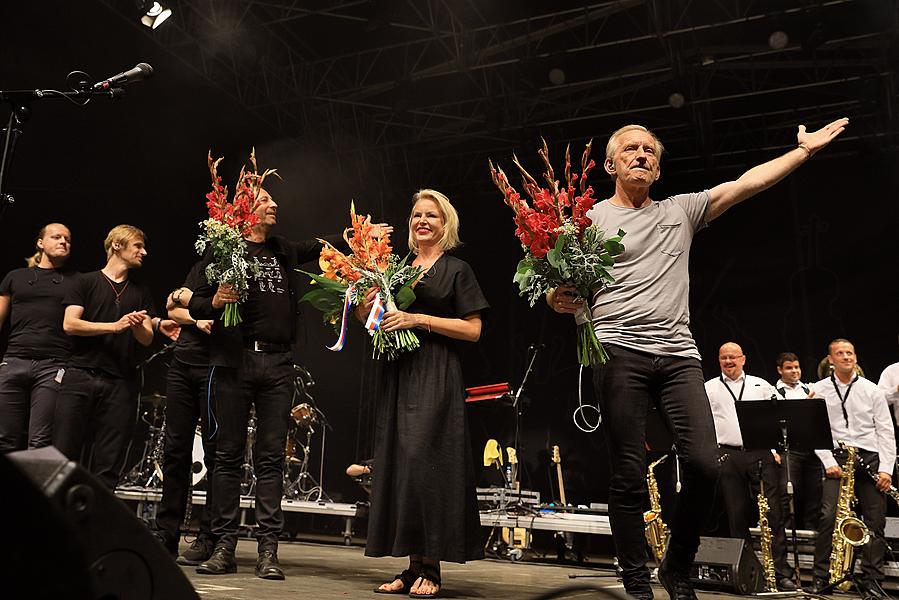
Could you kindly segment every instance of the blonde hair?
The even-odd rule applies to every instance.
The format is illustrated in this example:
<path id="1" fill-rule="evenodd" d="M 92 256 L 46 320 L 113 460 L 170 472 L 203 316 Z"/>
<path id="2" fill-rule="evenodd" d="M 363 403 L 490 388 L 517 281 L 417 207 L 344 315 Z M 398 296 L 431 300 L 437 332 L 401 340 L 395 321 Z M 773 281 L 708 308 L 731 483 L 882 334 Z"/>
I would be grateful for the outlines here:
<path id="1" fill-rule="evenodd" d="M 45 236 L 49 227 L 57 225 L 66 229 L 66 231 L 71 231 L 64 224 L 55 222 L 53 223 L 49 223 L 40 229 L 35 239 L 35 253 L 31 256 L 26 258 L 26 263 L 28 268 L 32 268 L 39 265 L 43 255 L 43 251 L 37 244 L 38 241 L 42 240 Z"/>
<path id="2" fill-rule="evenodd" d="M 664 150 L 664 146 L 657 136 L 651 131 L 642 125 L 630 124 L 620 128 L 611 134 L 606 146 L 606 159 L 612 159 L 618 148 L 618 138 L 625 133 L 632 131 L 641 131 L 649 134 L 653 139 L 655 143 L 656 156 L 660 158 Z"/>
<path id="3" fill-rule="evenodd" d="M 443 251 L 448 251 L 458 247 L 461 243 L 459 236 L 459 219 L 457 211 L 445 195 L 433 189 L 421 189 L 413 195 L 413 206 L 408 219 L 409 234 L 408 239 L 408 248 L 415 254 L 419 254 L 419 246 L 414 237 L 414 231 L 412 227 L 412 219 L 415 204 L 422 199 L 430 199 L 437 203 L 444 221 L 443 235 L 439 241 L 439 245 Z"/>
<path id="4" fill-rule="evenodd" d="M 114 250 L 113 245 L 117 243 L 123 246 L 133 240 L 138 239 L 145 241 L 146 237 L 143 231 L 138 228 L 131 225 L 121 224 L 110 230 L 104 242 L 104 246 L 107 256 L 107 260 L 112 257 Z"/>

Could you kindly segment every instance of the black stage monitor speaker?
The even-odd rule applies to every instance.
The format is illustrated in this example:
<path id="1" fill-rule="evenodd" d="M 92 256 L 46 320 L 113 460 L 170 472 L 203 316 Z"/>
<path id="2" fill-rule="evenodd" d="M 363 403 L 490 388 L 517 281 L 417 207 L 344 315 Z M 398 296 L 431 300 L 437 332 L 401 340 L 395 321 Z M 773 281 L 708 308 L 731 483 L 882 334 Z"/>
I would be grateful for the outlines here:
<path id="1" fill-rule="evenodd" d="M 1 566 L 5 589 L 21 590 L 10 597 L 122 600 L 164 600 L 199 599 L 188 579 L 146 527 L 125 505 L 89 473 L 52 447 L 0 455 L 0 479 L 3 483 L 0 499 L 0 514 L 11 530 L 4 524 L 5 544 L 13 553 Z"/>
<path id="2" fill-rule="evenodd" d="M 759 560 L 743 539 L 731 538 L 701 537 L 699 547 L 691 571 L 691 579 L 696 586 L 711 589 L 722 590 L 738 594 L 745 595 L 763 591 L 764 582 L 762 566 Z"/>

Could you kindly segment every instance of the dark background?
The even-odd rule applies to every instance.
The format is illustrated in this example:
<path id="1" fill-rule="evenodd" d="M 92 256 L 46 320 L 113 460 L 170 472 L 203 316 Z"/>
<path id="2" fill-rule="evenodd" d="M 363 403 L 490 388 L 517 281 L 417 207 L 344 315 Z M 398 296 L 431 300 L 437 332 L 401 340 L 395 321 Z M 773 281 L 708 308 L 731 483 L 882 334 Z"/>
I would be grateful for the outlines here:
<path id="1" fill-rule="evenodd" d="M 99 80 L 144 61 L 154 65 L 155 77 L 130 87 L 122 100 L 95 99 L 83 108 L 58 99 L 36 102 L 16 150 L 7 186 L 17 200 L 0 219 L 0 272 L 22 266 L 41 225 L 63 221 L 73 231 L 72 267 L 92 271 L 104 265 L 103 237 L 116 223 L 133 223 L 147 232 L 149 254 L 139 276 L 160 299 L 181 281 L 196 257 L 193 246 L 209 185 L 205 154 L 225 156 L 222 172 L 229 186 L 253 145 L 262 168 L 276 167 L 285 179 L 270 188 L 280 207 L 278 233 L 298 239 L 336 232 L 348 224 L 348 206 L 397 225 L 395 248 L 404 251 L 405 222 L 415 190 L 428 186 L 447 193 L 460 212 L 464 245 L 457 254 L 472 264 L 492 307 L 480 342 L 464 356 L 467 385 L 521 381 L 530 343 L 545 343 L 528 382 L 521 434 L 526 486 L 552 496 L 548 449 L 561 445 L 568 499 L 580 503 L 605 501 L 607 472 L 603 435 L 578 432 L 570 420 L 578 400 L 573 321 L 520 299 L 511 277 L 520 254 L 509 210 L 488 179 L 488 156 L 510 170 L 513 152 L 536 174 L 540 136 L 546 137 L 557 164 L 568 141 L 576 154 L 594 136 L 599 159 L 610 131 L 632 121 L 654 128 L 668 148 L 653 198 L 709 188 L 793 147 L 799 122 L 813 130 L 843 115 L 851 119 L 844 135 L 782 183 L 722 216 L 694 240 L 691 263 L 692 328 L 709 377 L 717 375 L 717 348 L 728 339 L 740 342 L 747 356 L 746 372 L 774 381 L 776 353 L 790 349 L 800 356 L 806 380 L 811 380 L 831 338 L 852 339 L 869 379 L 897 359 L 897 56 L 897 3 L 869 1 L 659 2 L 633 0 L 558 7 L 551 2 L 397 1 L 327 2 L 174 2 L 174 17 L 155 31 L 139 26 L 131 1 L 3 3 L 1 10 L 0 89 L 65 88 L 66 73 L 80 68 Z M 323 349 L 334 337 L 307 308 L 298 357 L 317 381 L 312 393 L 333 427 L 326 442 L 324 487 L 336 499 L 358 499 L 362 493 L 342 473 L 347 463 L 369 457 L 371 418 L 366 378 L 371 372 L 362 335 L 356 328 L 339 355 Z M 471 408 L 476 460 L 487 436 L 511 442 L 512 411 L 484 404 Z M 144 392 L 164 392 L 164 365 L 158 360 L 148 369 Z M 767 38 L 776 29 L 789 34 L 786 48 L 772 49 Z M 598 174 L 591 180 L 601 198 L 611 193 L 613 185 Z M 565 82 L 551 82 L 549 70 L 562 69 Z M 584 403 L 595 401 L 585 372 Z M 679 109 L 668 102 L 675 91 L 686 101 Z"/>

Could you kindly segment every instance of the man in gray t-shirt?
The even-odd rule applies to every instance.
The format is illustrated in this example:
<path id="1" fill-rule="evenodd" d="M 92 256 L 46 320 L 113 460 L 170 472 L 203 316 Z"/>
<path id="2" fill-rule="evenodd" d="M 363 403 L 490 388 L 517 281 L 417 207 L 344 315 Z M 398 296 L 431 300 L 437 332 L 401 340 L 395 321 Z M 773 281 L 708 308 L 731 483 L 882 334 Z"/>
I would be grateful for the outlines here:
<path id="1" fill-rule="evenodd" d="M 650 187 L 660 176 L 661 141 L 643 126 L 629 124 L 612 134 L 606 148 L 605 170 L 615 181 L 615 195 L 595 205 L 588 215 L 603 231 L 625 230 L 624 253 L 619 256 L 612 272 L 615 282 L 591 298 L 592 319 L 597 335 L 610 355 L 608 363 L 594 367 L 594 386 L 600 405 L 611 459 L 609 518 L 626 592 L 639 600 L 652 600 L 642 515 L 647 495 L 645 476 L 645 428 L 650 402 L 660 408 L 673 431 L 682 470 L 682 490 L 670 526 L 671 534 L 658 576 L 672 600 L 695 600 L 689 574 L 717 475 L 717 451 L 714 424 L 705 391 L 699 353 L 689 331 L 689 251 L 694 234 L 729 208 L 779 182 L 843 131 L 849 119 L 839 119 L 813 133 L 799 127 L 796 147 L 780 157 L 753 168 L 737 179 L 699 193 L 677 195 L 655 203 L 649 196 Z M 547 301 L 556 312 L 574 313 L 585 304 L 572 287 L 561 286 L 547 295 Z"/>

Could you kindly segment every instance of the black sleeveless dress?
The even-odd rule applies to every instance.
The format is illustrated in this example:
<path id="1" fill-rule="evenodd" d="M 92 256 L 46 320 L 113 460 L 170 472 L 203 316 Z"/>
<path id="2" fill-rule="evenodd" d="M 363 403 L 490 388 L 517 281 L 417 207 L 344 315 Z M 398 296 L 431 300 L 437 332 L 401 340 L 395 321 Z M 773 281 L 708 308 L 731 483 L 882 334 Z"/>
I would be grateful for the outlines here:
<path id="1" fill-rule="evenodd" d="M 393 556 L 422 555 L 432 559 L 461 563 L 485 557 L 475 491 L 475 478 L 464 402 L 465 392 L 458 347 L 462 342 L 416 328 L 421 347 L 392 362 L 380 361 L 374 401 L 377 405 L 372 497 L 365 555 L 370 556 Z M 460 259 L 443 254 L 415 287 L 416 300 L 406 311 L 440 317 L 461 318 L 490 308 L 470 266 Z"/>

